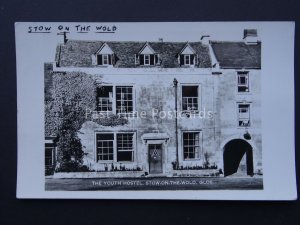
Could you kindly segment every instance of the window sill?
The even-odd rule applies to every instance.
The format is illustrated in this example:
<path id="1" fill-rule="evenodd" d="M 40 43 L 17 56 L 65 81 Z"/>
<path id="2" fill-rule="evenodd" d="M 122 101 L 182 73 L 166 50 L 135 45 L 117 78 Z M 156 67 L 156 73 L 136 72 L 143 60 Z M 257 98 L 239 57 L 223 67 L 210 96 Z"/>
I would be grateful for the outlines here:
<path id="1" fill-rule="evenodd" d="M 137 117 L 137 113 L 117 113 L 117 115 L 118 115 L 131 118 Z"/>
<path id="2" fill-rule="evenodd" d="M 114 112 L 112 111 L 98 111 L 99 114 L 112 114 Z"/>
<path id="3" fill-rule="evenodd" d="M 252 93 L 250 91 L 246 92 L 238 92 L 237 90 L 236 94 L 239 95 L 251 95 Z"/>
<path id="4" fill-rule="evenodd" d="M 182 68 L 193 68 L 197 67 L 193 64 L 184 64 L 180 65 Z"/>
<path id="5" fill-rule="evenodd" d="M 118 161 L 114 163 L 125 164 L 131 164 L 136 162 L 133 161 Z"/>
<path id="6" fill-rule="evenodd" d="M 136 162 L 134 161 L 121 161 L 107 160 L 108 161 L 104 160 L 99 160 L 95 163 L 102 164 L 117 164 L 115 165 L 122 164 L 133 164 Z"/>
<path id="7" fill-rule="evenodd" d="M 185 159 L 182 161 L 186 162 L 190 162 L 199 161 L 200 159 L 201 158 L 197 158 L 193 159 Z"/>
<path id="8" fill-rule="evenodd" d="M 237 129 L 247 129 L 251 128 L 251 126 L 237 126 Z"/>
<path id="9" fill-rule="evenodd" d="M 186 115 L 187 116 L 193 114 L 198 114 L 199 112 L 199 110 L 185 110 L 181 112 L 182 115 Z"/>
<path id="10" fill-rule="evenodd" d="M 114 66 L 110 64 L 106 65 L 98 65 L 97 63 L 96 67 L 106 68 L 109 67 L 114 67 Z"/>
<path id="11" fill-rule="evenodd" d="M 161 66 L 157 64 L 153 65 L 136 65 L 142 68 L 149 68 Z"/>

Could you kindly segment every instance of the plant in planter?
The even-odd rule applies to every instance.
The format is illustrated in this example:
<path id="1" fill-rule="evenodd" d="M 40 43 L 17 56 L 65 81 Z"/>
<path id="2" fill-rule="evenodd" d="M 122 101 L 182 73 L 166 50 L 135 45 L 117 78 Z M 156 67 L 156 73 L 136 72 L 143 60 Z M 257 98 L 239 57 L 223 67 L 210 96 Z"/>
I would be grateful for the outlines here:
<path id="1" fill-rule="evenodd" d="M 179 166 L 177 162 L 175 161 L 173 161 L 172 164 L 173 170 L 177 170 Z"/>
<path id="2" fill-rule="evenodd" d="M 108 170 L 108 165 L 106 163 L 104 166 L 105 172 L 109 171 Z"/>
<path id="3" fill-rule="evenodd" d="M 211 153 L 205 152 L 204 154 L 204 158 L 205 162 L 203 164 L 204 168 L 209 168 L 210 164 L 210 161 Z"/>

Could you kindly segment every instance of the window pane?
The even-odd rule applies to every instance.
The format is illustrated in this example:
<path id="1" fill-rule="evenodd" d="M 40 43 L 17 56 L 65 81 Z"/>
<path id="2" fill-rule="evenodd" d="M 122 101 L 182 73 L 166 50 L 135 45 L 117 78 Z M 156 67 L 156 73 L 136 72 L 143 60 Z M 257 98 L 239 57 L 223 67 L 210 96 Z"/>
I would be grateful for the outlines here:
<path id="1" fill-rule="evenodd" d="M 249 81 L 248 83 L 249 77 L 249 73 L 247 72 L 238 72 L 238 92 L 248 92 L 249 90 Z"/>
<path id="2" fill-rule="evenodd" d="M 113 93 L 113 87 L 111 86 L 104 86 L 97 89 L 97 110 L 100 111 L 112 111 L 112 107 Z"/>
<path id="3" fill-rule="evenodd" d="M 238 125 L 241 127 L 246 127 L 250 126 L 250 105 L 248 104 L 239 104 L 238 107 Z"/>
<path id="4" fill-rule="evenodd" d="M 182 110 L 198 110 L 198 86 L 182 86 Z"/>
<path id="5" fill-rule="evenodd" d="M 183 135 L 183 151 L 184 159 L 192 159 L 196 158 L 199 154 L 198 155 L 199 147 L 199 132 L 184 132 Z"/>
<path id="6" fill-rule="evenodd" d="M 133 158 L 132 153 L 131 151 L 128 151 L 124 152 L 118 152 L 118 162 L 123 161 L 132 161 Z"/>
<path id="7" fill-rule="evenodd" d="M 185 64 L 187 65 L 190 65 L 190 55 L 186 55 L 184 56 L 185 60 Z"/>
<path id="8" fill-rule="evenodd" d="M 110 64 L 108 62 L 108 55 L 103 55 L 103 60 L 102 58 L 103 62 L 103 66 L 104 65 Z"/>
<path id="9" fill-rule="evenodd" d="M 150 65 L 150 55 L 144 55 L 144 64 L 146 65 Z"/>
<path id="10" fill-rule="evenodd" d="M 113 146 L 114 134 L 98 134 L 96 135 L 97 145 L 97 160 L 113 160 Z"/>
<path id="11" fill-rule="evenodd" d="M 117 161 L 133 161 L 133 133 L 119 133 L 121 134 L 117 134 Z"/>
<path id="12" fill-rule="evenodd" d="M 132 87 L 130 86 L 119 86 L 117 87 L 116 88 L 116 109 L 117 113 L 128 113 L 133 112 L 133 100 Z"/>
<path id="13" fill-rule="evenodd" d="M 45 150 L 45 165 L 47 166 L 51 166 L 53 163 L 53 159 L 52 155 L 54 151 L 55 148 L 51 147 L 46 147 Z"/>

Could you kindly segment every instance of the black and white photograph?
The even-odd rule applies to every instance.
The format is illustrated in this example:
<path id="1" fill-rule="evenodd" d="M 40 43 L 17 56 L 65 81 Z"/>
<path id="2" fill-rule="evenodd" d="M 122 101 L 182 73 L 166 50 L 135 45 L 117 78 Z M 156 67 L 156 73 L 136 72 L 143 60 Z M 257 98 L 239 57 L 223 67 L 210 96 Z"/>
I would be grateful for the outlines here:
<path id="1" fill-rule="evenodd" d="M 114 198 L 148 198 L 156 194 L 162 196 L 157 198 L 171 198 L 173 191 L 198 191 L 193 193 L 206 195 L 207 191 L 216 191 L 221 195 L 225 191 L 240 191 L 242 197 L 243 191 L 264 192 L 267 185 L 265 181 L 274 175 L 267 165 L 272 158 L 265 158 L 265 154 L 270 151 L 268 144 L 271 128 L 263 129 L 264 122 L 270 119 L 263 115 L 264 109 L 272 110 L 270 106 L 271 101 L 264 101 L 264 94 L 270 87 L 263 84 L 262 77 L 271 76 L 264 67 L 264 44 L 268 46 L 268 39 L 264 37 L 273 31 L 259 23 L 108 23 L 23 23 L 15 25 L 17 29 L 27 34 L 25 39 L 17 33 L 17 49 L 23 49 L 18 57 L 25 58 L 27 48 L 34 45 L 43 54 L 35 56 L 39 63 L 36 67 L 39 96 L 31 93 L 32 101 L 38 102 L 39 118 L 38 125 L 32 125 L 32 129 L 38 126 L 39 134 L 32 139 L 40 141 L 35 149 L 41 157 L 38 166 L 39 186 L 46 195 L 66 197 L 68 192 L 88 193 L 89 198 L 99 193 L 103 196 L 118 193 Z M 207 194 L 208 199 L 220 199 L 233 197 L 211 197 Z M 29 73 L 34 73 L 35 69 L 27 67 Z M 274 162 L 279 161 L 274 151 Z M 189 198 L 187 195 L 177 198 Z"/>
<path id="2" fill-rule="evenodd" d="M 189 41 L 189 37 L 181 41 L 169 41 L 159 36 L 156 41 L 112 41 L 68 39 L 68 32 L 62 32 L 61 41 L 57 46 L 54 61 L 45 63 L 45 160 L 46 190 L 131 189 L 135 190 L 152 189 L 170 190 L 185 189 L 263 189 L 261 113 L 261 45 L 257 29 L 245 29 L 240 34 L 240 41 L 211 40 L 209 34 L 198 35 L 198 41 Z"/>

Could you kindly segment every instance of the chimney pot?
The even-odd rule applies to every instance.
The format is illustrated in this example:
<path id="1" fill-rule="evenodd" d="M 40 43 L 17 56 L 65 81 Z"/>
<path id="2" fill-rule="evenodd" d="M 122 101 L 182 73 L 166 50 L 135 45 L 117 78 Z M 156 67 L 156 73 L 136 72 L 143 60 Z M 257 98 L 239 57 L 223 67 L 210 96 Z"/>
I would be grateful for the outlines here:
<path id="1" fill-rule="evenodd" d="M 244 36 L 243 38 L 246 44 L 257 44 L 258 40 L 257 30 L 255 29 L 244 29 Z"/>
<path id="2" fill-rule="evenodd" d="M 68 40 L 67 37 L 67 33 L 69 32 L 63 31 L 65 32 L 61 32 L 57 34 L 59 37 L 59 43 L 64 44 L 66 44 Z M 60 36 L 63 36 L 63 40 L 62 41 Z"/>
<path id="3" fill-rule="evenodd" d="M 202 35 L 200 39 L 202 43 L 208 45 L 209 43 L 210 35 L 204 35 L 206 34 Z"/>

